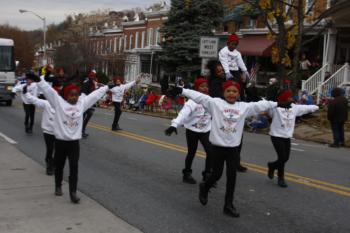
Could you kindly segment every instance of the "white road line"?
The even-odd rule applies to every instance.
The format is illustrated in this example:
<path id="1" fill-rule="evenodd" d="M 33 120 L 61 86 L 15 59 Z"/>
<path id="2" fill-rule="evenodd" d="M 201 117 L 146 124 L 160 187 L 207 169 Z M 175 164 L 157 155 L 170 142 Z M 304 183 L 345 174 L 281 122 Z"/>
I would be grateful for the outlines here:
<path id="1" fill-rule="evenodd" d="M 297 143 L 291 143 L 292 145 L 296 146 L 300 145 Z"/>
<path id="2" fill-rule="evenodd" d="M 104 113 L 104 115 L 113 116 L 115 114 L 108 113 Z"/>
<path id="3" fill-rule="evenodd" d="M 0 132 L 0 137 L 4 138 L 6 141 L 12 144 L 17 144 L 17 142 L 12 139 L 4 134 Z"/>
<path id="4" fill-rule="evenodd" d="M 296 151 L 302 152 L 305 151 L 305 150 L 293 148 L 291 148 L 291 150 Z"/>

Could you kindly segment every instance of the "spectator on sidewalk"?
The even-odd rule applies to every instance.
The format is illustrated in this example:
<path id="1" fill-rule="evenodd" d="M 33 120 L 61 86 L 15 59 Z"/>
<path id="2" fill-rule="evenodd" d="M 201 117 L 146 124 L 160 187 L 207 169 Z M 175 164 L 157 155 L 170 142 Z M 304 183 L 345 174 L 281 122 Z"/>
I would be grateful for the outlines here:
<path id="1" fill-rule="evenodd" d="M 334 88 L 332 91 L 332 96 L 334 99 L 330 101 L 328 105 L 328 109 L 327 113 L 328 119 L 330 122 L 333 134 L 333 143 L 329 145 L 331 146 L 329 147 L 335 147 L 344 146 L 345 141 L 344 130 L 344 125 L 348 118 L 348 100 L 344 97 L 342 93 L 344 93 L 343 89 L 339 88 Z"/>
<path id="2" fill-rule="evenodd" d="M 209 80 L 208 84 L 209 90 L 209 96 L 214 97 L 223 98 L 223 84 L 225 81 L 225 72 L 223 67 L 219 61 L 215 60 L 210 60 L 207 65 L 207 67 L 209 70 Z"/>
<path id="3" fill-rule="evenodd" d="M 266 99 L 272 101 L 277 101 L 277 97 L 280 89 L 278 82 L 276 78 L 270 78 L 269 80 L 269 84 L 266 90 Z"/>

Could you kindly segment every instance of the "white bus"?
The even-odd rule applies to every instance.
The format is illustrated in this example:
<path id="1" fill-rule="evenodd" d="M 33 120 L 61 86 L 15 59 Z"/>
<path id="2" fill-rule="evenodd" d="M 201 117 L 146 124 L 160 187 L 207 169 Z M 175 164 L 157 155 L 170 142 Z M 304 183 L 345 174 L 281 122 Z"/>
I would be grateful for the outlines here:
<path id="1" fill-rule="evenodd" d="M 5 102 L 7 106 L 11 106 L 12 104 L 11 92 L 13 87 L 15 84 L 15 71 L 16 67 L 14 55 L 14 42 L 12 39 L 8 39 L 0 38 L 0 101 Z"/>

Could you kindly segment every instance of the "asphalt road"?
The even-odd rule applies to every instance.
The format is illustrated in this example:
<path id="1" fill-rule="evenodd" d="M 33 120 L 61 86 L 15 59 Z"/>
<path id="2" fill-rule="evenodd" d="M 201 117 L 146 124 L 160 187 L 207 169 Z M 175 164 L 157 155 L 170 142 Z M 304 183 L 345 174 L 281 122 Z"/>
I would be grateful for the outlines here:
<path id="1" fill-rule="evenodd" d="M 323 145 L 293 139 L 291 158 L 286 167 L 288 188 L 284 189 L 277 187 L 276 180 L 272 181 L 266 178 L 266 163 L 276 158 L 270 139 L 267 135 L 245 133 L 242 159 L 249 169 L 247 173 L 238 173 L 235 197 L 235 204 L 242 216 L 236 220 L 222 215 L 224 196 L 225 178 L 220 180 L 218 188 L 211 191 L 208 205 L 204 207 L 198 202 L 198 185 L 182 184 L 182 173 L 186 151 L 186 144 L 183 127 L 178 134 L 168 138 L 162 133 L 169 124 L 169 120 L 128 113 L 123 113 L 120 124 L 124 130 L 116 132 L 109 131 L 114 112 L 107 110 L 97 109 L 88 128 L 89 138 L 81 141 L 81 149 L 79 173 L 79 189 L 129 223 L 146 233 L 275 233 L 346 233 L 350 232 L 349 218 L 350 214 L 350 149 L 333 149 Z M 16 102 L 13 107 L 0 106 L 0 131 L 17 142 L 16 146 L 31 158 L 44 165 L 44 143 L 40 127 L 41 113 L 37 111 L 34 135 L 25 135 L 23 123 L 24 114 L 20 104 Z M 197 180 L 201 180 L 201 172 L 204 166 L 203 151 L 201 147 L 193 165 L 194 176 Z"/>

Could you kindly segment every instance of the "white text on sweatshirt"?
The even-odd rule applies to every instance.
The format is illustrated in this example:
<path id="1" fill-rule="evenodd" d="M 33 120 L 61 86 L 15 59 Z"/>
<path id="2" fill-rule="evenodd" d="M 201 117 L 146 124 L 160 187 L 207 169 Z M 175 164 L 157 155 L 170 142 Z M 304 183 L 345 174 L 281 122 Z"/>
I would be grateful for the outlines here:
<path id="1" fill-rule="evenodd" d="M 177 128 L 180 125 L 184 125 L 185 128 L 195 132 L 204 133 L 210 131 L 211 127 L 211 116 L 205 108 L 200 104 L 195 103 L 193 100 L 188 100 L 185 104 L 181 111 L 179 113 L 176 119 L 173 119 L 171 125 L 172 126 Z"/>
<path id="2" fill-rule="evenodd" d="M 132 87 L 136 82 L 134 81 L 131 82 L 126 84 L 122 84 L 118 86 L 116 86 L 110 89 L 110 90 L 112 93 L 112 102 L 122 102 L 125 91 Z"/>
<path id="3" fill-rule="evenodd" d="M 236 147 L 240 145 L 244 126 L 245 122 L 245 118 L 250 116 L 255 115 L 261 112 L 266 111 L 277 106 L 276 102 L 267 101 L 263 100 L 264 101 L 246 103 L 244 102 L 235 102 L 233 105 L 224 100 L 220 98 L 213 98 L 193 90 L 183 89 L 182 94 L 196 102 L 196 103 L 201 104 L 208 110 L 212 117 L 212 121 L 210 135 L 209 139 L 212 144 L 217 146 L 228 147 Z"/>
<path id="4" fill-rule="evenodd" d="M 101 87 L 88 95 L 81 95 L 75 105 L 70 104 L 61 97 L 46 81 L 42 80 L 37 84 L 50 104 L 55 110 L 54 125 L 54 134 L 57 139 L 66 141 L 70 141 L 77 140 L 81 139 L 82 135 L 83 114 L 86 110 L 90 108 L 108 91 L 108 86 Z"/>
<path id="5" fill-rule="evenodd" d="M 37 107 L 43 109 L 41 125 L 43 132 L 49 134 L 54 135 L 54 129 L 53 131 L 54 125 L 54 117 L 55 111 L 51 106 L 47 100 L 40 99 L 34 96 L 29 93 L 26 93 L 25 96 L 26 100 L 27 98 L 28 103 L 33 104 Z"/>
<path id="6" fill-rule="evenodd" d="M 297 105 L 293 104 L 292 103 L 291 108 L 280 108 L 280 107 L 272 109 L 268 111 L 269 115 L 272 117 L 272 121 L 269 134 L 275 137 L 290 138 L 293 136 L 295 125 L 295 121 L 296 117 L 301 116 L 305 114 L 317 111 L 319 107 L 315 105 Z"/>

